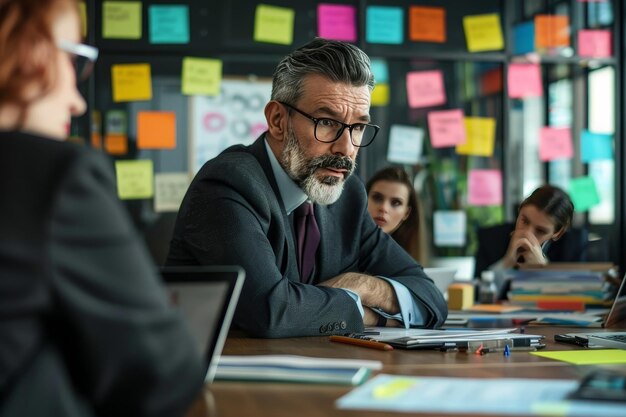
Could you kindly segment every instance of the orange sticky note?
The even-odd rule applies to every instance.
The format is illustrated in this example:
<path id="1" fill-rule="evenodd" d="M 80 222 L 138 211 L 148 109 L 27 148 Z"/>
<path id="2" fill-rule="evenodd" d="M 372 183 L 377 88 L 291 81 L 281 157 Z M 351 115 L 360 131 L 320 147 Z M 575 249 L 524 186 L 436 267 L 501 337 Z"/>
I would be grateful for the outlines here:
<path id="1" fill-rule="evenodd" d="M 148 111 L 138 112 L 137 119 L 137 147 L 140 149 L 173 149 L 176 145 L 176 116 L 174 112 Z"/>
<path id="2" fill-rule="evenodd" d="M 97 149 L 101 149 L 102 147 L 102 138 L 100 134 L 101 133 L 98 133 L 92 132 L 91 137 L 91 143 L 93 148 Z"/>
<path id="3" fill-rule="evenodd" d="M 409 13 L 409 38 L 413 41 L 418 41 L 437 42 L 442 43 L 446 41 L 445 9 L 440 7 L 411 6 Z"/>
<path id="4" fill-rule="evenodd" d="M 128 139 L 127 135 L 121 134 L 107 134 L 105 137 L 105 149 L 109 154 L 116 155 L 124 155 L 128 153 Z"/>
<path id="5" fill-rule="evenodd" d="M 569 17 L 561 15 L 537 15 L 535 18 L 535 49 L 548 48 L 553 48 L 569 46 L 570 44 Z"/>

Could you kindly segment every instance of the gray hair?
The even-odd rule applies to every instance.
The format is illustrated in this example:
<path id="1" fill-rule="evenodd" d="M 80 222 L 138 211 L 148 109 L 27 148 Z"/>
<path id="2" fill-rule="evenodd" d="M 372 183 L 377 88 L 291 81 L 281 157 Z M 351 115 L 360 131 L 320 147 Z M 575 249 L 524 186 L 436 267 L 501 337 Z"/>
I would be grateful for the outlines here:
<path id="1" fill-rule="evenodd" d="M 302 95 L 303 83 L 307 75 L 315 74 L 323 76 L 334 82 L 340 82 L 357 87 L 368 86 L 371 92 L 374 87 L 374 79 L 370 66 L 370 59 L 364 52 L 357 47 L 349 43 L 321 38 L 316 38 L 288 55 L 278 64 L 273 75 L 272 92 L 271 99 L 291 104 L 295 104 Z"/>

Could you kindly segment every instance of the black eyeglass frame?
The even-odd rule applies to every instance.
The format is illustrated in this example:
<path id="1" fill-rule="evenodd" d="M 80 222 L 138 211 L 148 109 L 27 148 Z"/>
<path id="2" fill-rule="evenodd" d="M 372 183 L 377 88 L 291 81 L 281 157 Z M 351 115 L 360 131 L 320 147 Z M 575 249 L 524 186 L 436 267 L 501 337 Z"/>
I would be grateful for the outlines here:
<path id="1" fill-rule="evenodd" d="M 292 109 L 314 122 L 314 136 L 317 141 L 324 143 L 335 143 L 341 136 L 347 127 L 348 131 L 349 129 L 350 139 L 354 147 L 367 147 L 373 142 L 379 131 L 380 127 L 376 125 L 365 123 L 359 123 L 349 124 L 330 118 L 317 118 L 312 116 L 290 104 L 280 101 L 276 101 L 279 103 L 290 109 Z M 324 120 L 328 120 L 343 126 L 338 131 L 335 138 L 329 141 L 320 140 L 317 136 L 317 129 L 319 122 Z M 353 139 L 352 132 L 353 129 L 359 126 L 366 126 L 374 129 L 375 131 L 369 142 L 365 144 L 356 144 Z"/>

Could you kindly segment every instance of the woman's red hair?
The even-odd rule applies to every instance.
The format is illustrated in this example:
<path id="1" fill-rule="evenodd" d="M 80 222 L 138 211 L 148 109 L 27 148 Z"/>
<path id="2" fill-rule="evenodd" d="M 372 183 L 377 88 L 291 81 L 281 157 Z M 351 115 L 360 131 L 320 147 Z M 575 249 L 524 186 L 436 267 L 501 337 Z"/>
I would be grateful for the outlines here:
<path id="1" fill-rule="evenodd" d="M 0 108 L 11 106 L 17 108 L 19 116 L 16 128 L 20 128 L 23 122 L 28 105 L 46 94 L 54 84 L 56 75 L 54 62 L 56 55 L 57 47 L 53 38 L 51 27 L 57 14 L 67 8 L 73 8 L 78 12 L 77 0 L 0 0 Z"/>

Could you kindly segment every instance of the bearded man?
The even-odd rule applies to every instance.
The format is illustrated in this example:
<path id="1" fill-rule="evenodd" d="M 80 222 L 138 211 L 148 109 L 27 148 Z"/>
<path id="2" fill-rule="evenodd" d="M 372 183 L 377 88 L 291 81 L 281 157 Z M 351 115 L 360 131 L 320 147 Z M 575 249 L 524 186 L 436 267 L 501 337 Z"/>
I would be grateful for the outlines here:
<path id="1" fill-rule="evenodd" d="M 167 261 L 168 265 L 240 265 L 246 270 L 246 278 L 234 319 L 235 324 L 252 336 L 272 338 L 362 332 L 365 326 L 440 327 L 447 315 L 447 307 L 442 295 L 416 262 L 374 223 L 367 210 L 367 199 L 363 184 L 353 173 L 359 148 L 370 145 L 380 128 L 370 123 L 370 98 L 374 83 L 368 56 L 352 44 L 317 38 L 285 57 L 278 65 L 273 76 L 272 95 L 264 110 L 269 129 L 251 145 L 231 147 L 205 164 L 195 177 L 181 205 Z"/>

